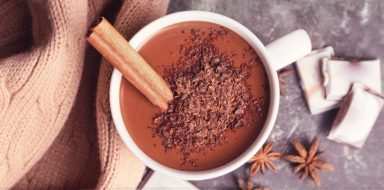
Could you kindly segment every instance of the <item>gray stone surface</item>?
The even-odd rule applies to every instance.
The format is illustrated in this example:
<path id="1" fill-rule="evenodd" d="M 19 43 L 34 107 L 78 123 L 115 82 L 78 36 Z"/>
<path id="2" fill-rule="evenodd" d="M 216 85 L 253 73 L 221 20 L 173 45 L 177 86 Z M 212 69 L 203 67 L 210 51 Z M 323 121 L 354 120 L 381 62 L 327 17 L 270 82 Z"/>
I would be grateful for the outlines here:
<path id="1" fill-rule="evenodd" d="M 228 16 L 240 22 L 250 29 L 266 44 L 274 39 L 298 28 L 306 29 L 311 37 L 314 48 L 318 48 L 330 45 L 335 48 L 336 55 L 342 57 L 365 58 L 377 57 L 384 60 L 384 0 L 367 0 L 363 1 L 351 0 L 204 0 L 191 1 L 175 0 L 170 2 L 169 12 L 174 12 L 186 10 L 203 10 L 215 12 Z M 310 115 L 298 83 L 297 77 L 294 75 L 287 77 L 287 95 L 281 98 L 280 108 L 277 121 L 269 140 L 276 143 L 276 149 L 285 153 L 292 151 L 289 141 L 293 139 L 299 139 L 307 143 L 316 135 L 320 140 L 320 149 L 327 151 L 323 158 L 332 163 L 336 169 L 333 173 L 321 171 L 321 189 L 384 189 L 384 153 L 383 149 L 384 141 L 384 112 L 382 112 L 363 148 L 359 150 L 327 140 L 326 138 L 337 111 L 335 110 L 319 115 Z M 258 174 L 253 178 L 253 182 L 267 186 L 271 189 L 317 189 L 309 179 L 302 181 L 298 180 L 298 175 L 291 173 L 291 166 L 283 160 L 278 160 L 276 164 L 279 171 L 275 174 L 268 172 L 264 175 Z M 245 176 L 249 166 L 245 165 L 232 173 L 214 179 L 192 182 L 201 189 L 232 189 L 236 187 L 236 183 L 234 179 L 234 173 Z"/>

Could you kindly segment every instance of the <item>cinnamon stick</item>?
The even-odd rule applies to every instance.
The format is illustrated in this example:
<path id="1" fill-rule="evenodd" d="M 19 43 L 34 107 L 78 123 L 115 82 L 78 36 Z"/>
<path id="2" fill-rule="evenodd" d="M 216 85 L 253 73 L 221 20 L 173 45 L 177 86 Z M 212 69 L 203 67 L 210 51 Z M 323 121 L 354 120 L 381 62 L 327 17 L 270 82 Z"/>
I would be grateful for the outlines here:
<path id="1" fill-rule="evenodd" d="M 100 18 L 92 25 L 87 37 L 87 41 L 98 51 L 116 68 L 121 72 L 123 76 L 143 94 L 150 102 L 159 107 L 162 111 L 166 111 L 168 107 L 168 102 L 173 99 L 173 95 L 167 83 L 162 78 L 130 45 L 125 39 L 104 17 Z"/>

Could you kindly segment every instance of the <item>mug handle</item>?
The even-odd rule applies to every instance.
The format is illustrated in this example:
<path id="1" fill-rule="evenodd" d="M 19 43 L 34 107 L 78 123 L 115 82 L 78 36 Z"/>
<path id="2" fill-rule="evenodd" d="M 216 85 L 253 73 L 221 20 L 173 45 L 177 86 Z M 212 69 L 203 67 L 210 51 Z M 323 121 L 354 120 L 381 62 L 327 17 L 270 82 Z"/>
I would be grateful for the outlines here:
<path id="1" fill-rule="evenodd" d="M 299 29 L 288 34 L 274 41 L 266 46 L 267 51 L 270 56 L 272 64 L 272 68 L 273 68 L 277 71 L 283 68 L 307 55 L 311 52 L 312 48 L 310 37 L 306 31 L 302 29 Z"/>

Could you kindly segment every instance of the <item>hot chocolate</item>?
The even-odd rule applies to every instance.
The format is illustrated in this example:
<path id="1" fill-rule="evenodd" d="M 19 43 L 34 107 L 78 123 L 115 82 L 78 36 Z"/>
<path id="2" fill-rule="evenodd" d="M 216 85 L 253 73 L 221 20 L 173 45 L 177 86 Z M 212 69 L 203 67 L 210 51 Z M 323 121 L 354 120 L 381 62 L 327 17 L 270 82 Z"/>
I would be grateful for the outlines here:
<path id="1" fill-rule="evenodd" d="M 224 164 L 234 159 L 247 149 L 257 137 L 264 123 L 268 111 L 269 89 L 265 70 L 256 53 L 245 40 L 230 30 L 215 24 L 204 22 L 184 22 L 165 28 L 149 39 L 139 49 L 139 53 L 170 85 L 175 97 L 167 111 L 162 113 L 155 107 L 126 80 L 122 78 L 120 98 L 123 119 L 129 133 L 138 146 L 151 158 L 163 164 L 176 169 L 195 171 L 211 169 Z"/>

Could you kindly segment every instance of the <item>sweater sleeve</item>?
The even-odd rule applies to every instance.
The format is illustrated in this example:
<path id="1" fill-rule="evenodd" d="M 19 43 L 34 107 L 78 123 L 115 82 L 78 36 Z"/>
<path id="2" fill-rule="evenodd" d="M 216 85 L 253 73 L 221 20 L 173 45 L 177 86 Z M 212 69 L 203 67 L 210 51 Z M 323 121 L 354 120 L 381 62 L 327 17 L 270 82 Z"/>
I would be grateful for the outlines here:
<path id="1" fill-rule="evenodd" d="M 0 170 L 0 188 L 8 188 L 13 186 L 42 156 L 50 146 L 64 125 L 72 108 L 81 78 L 81 71 L 84 58 L 84 51 L 85 41 L 82 40 L 87 28 L 86 23 L 87 13 L 83 11 L 87 6 L 87 2 L 74 0 L 62 1 L 51 0 L 47 1 L 38 0 L 32 1 L 15 0 L 17 1 L 0 1 L 0 14 L 9 16 L 1 17 L 0 22 L 2 26 L 10 26 L 0 30 L 2 37 L 9 36 L 0 41 L 1 53 L 3 57 L 0 61 Z M 30 26 L 22 22 L 12 22 L 19 20 L 15 16 L 13 10 L 19 10 L 18 7 L 26 7 L 21 14 L 21 18 L 31 21 Z M 7 43 L 11 43 L 12 48 L 19 43 L 21 47 L 30 45 L 29 47 L 19 48 L 20 52 L 13 51 L 6 51 Z M 24 36 L 31 38 L 22 42 Z M 28 32 L 30 35 L 21 35 Z"/>
<path id="2" fill-rule="evenodd" d="M 68 0 L 64 1 L 50 0 L 6 0 L 0 2 L 0 24 L 7 27 L 0 27 L 0 189 L 13 187 L 19 189 L 67 188 L 71 189 L 86 188 L 110 189 L 115 188 L 135 188 L 141 179 L 145 167 L 128 149 L 119 137 L 113 124 L 109 106 L 109 85 L 112 68 L 104 59 L 98 67 L 99 55 L 86 46 L 85 36 L 89 23 L 103 11 L 118 12 L 109 6 L 108 0 L 92 0 L 88 1 Z M 115 25 L 127 39 L 147 23 L 165 14 L 169 0 L 127 0 L 122 3 Z"/>

